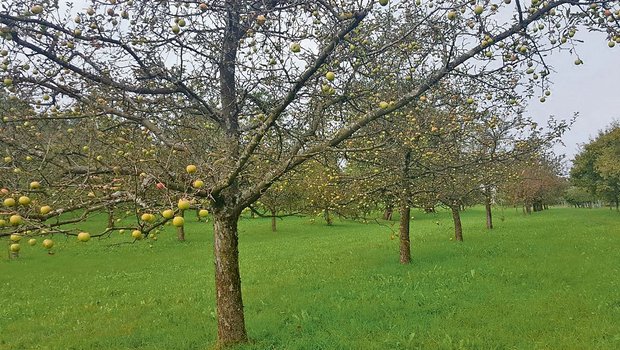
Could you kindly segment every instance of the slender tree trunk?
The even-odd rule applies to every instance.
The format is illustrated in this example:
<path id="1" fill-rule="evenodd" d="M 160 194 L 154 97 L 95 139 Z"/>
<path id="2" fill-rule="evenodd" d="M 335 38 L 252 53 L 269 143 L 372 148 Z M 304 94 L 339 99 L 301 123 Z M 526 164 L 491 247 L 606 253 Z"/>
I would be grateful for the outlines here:
<path id="1" fill-rule="evenodd" d="M 460 214 L 458 206 L 453 206 L 452 208 L 451 206 L 452 215 L 454 223 L 455 231 L 455 239 L 458 241 L 463 241 L 462 225 L 461 222 Z"/>
<path id="2" fill-rule="evenodd" d="M 400 264 L 408 264 L 411 262 L 410 231 L 410 207 L 403 203 L 400 208 L 400 225 L 399 229 L 400 245 Z"/>
<path id="3" fill-rule="evenodd" d="M 489 187 L 485 187 L 485 201 L 486 221 L 486 225 L 487 229 L 493 229 L 492 210 L 491 200 L 492 200 L 491 196 L 491 192 Z"/>
<path id="4" fill-rule="evenodd" d="M 325 208 L 324 213 L 324 218 L 328 226 L 331 226 L 332 224 L 332 219 L 330 213 L 329 208 Z"/>
<path id="5" fill-rule="evenodd" d="M 276 211 L 272 209 L 271 212 L 271 228 L 273 232 L 276 232 L 277 230 L 276 219 L 277 221 L 276 215 Z"/>
<path id="6" fill-rule="evenodd" d="M 218 346 L 223 347 L 239 343 L 247 342 L 241 288 L 241 281 L 239 269 L 238 234 L 237 225 L 239 214 L 230 209 L 214 210 L 214 249 L 217 315 L 218 323 Z"/>
<path id="7" fill-rule="evenodd" d="M 111 228 L 114 227 L 114 209 L 112 208 L 107 208 L 108 217 L 107 218 L 107 228 Z"/>
<path id="8" fill-rule="evenodd" d="M 383 217 L 384 220 L 390 221 L 392 220 L 393 210 L 393 206 L 391 205 L 387 205 L 384 210 Z"/>
<path id="9" fill-rule="evenodd" d="M 177 237 L 179 241 L 185 241 L 185 236 L 184 225 L 177 227 Z M 184 217 L 185 211 L 181 209 L 180 211 L 179 209 L 179 216 Z"/>

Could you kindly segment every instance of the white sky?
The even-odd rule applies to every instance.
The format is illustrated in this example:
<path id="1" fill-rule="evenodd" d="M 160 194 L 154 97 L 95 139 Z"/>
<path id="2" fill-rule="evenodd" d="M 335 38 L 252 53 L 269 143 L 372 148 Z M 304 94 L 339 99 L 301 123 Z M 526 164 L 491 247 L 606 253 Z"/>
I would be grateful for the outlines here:
<path id="1" fill-rule="evenodd" d="M 599 131 L 605 128 L 614 120 L 620 120 L 620 44 L 610 49 L 602 33 L 587 33 L 583 30 L 577 33 L 576 38 L 586 40 L 577 47 L 577 52 L 585 64 L 578 66 L 574 65 L 575 56 L 566 52 L 556 53 L 547 60 L 558 71 L 550 76 L 554 84 L 552 88 L 552 96 L 544 103 L 540 103 L 537 97 L 531 100 L 528 110 L 530 115 L 538 121 L 544 121 L 552 114 L 558 119 L 570 119 L 574 112 L 579 112 L 579 116 L 570 131 L 566 133 L 563 139 L 565 146 L 557 146 L 555 150 L 557 154 L 566 154 L 567 160 L 572 160 L 578 151 L 578 144 L 587 143 L 591 137 L 595 137 Z"/>

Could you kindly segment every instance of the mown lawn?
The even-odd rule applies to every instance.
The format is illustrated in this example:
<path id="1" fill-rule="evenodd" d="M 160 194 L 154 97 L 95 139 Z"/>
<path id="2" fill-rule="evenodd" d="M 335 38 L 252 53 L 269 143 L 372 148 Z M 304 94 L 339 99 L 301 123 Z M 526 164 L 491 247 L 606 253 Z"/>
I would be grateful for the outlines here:
<path id="1" fill-rule="evenodd" d="M 415 212 L 412 223 L 413 265 L 398 265 L 398 239 L 392 240 L 389 226 L 337 220 L 332 228 L 324 225 L 319 218 L 287 218 L 278 222 L 279 232 L 271 233 L 269 219 L 244 219 L 240 225 L 241 265 L 247 326 L 252 343 L 240 349 L 620 349 L 620 214 L 607 210 L 555 208 L 525 217 L 520 211 L 496 208 L 496 228 L 491 232 L 484 229 L 484 212 L 476 208 L 463 213 L 465 243 L 452 242 L 452 224 L 448 213 L 426 214 Z M 113 245 L 130 239 L 128 233 L 80 244 L 73 238 L 56 237 L 55 255 L 47 255 L 39 243 L 35 248 L 22 243 L 21 258 L 9 261 L 3 252 L 0 261 L 0 349 L 210 349 L 216 338 L 211 225 L 187 219 L 187 242 L 177 242 L 171 227 L 155 241 Z M 104 223 L 103 217 L 80 228 L 96 232 Z"/>

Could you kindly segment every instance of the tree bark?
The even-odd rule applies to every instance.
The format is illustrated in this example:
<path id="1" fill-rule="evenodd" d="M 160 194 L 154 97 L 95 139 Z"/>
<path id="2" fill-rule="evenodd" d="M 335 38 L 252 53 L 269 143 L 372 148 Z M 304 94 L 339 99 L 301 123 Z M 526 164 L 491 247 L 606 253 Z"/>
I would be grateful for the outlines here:
<path id="1" fill-rule="evenodd" d="M 185 241 L 185 236 L 184 225 L 177 227 L 177 237 L 179 241 Z M 179 212 L 179 216 L 184 217 L 184 210 L 180 209 Z"/>
<path id="2" fill-rule="evenodd" d="M 272 232 L 276 232 L 277 231 L 277 227 L 276 220 L 277 220 L 276 216 L 276 212 L 275 210 L 271 210 L 271 228 Z"/>
<path id="3" fill-rule="evenodd" d="M 330 213 L 329 208 L 325 208 L 324 213 L 324 218 L 328 226 L 331 226 L 332 224 L 332 219 Z"/>
<path id="4" fill-rule="evenodd" d="M 114 222 L 114 209 L 112 208 L 107 208 L 108 217 L 107 220 L 107 228 L 113 228 L 115 223 Z"/>
<path id="5" fill-rule="evenodd" d="M 391 205 L 387 205 L 384 210 L 383 217 L 383 219 L 387 221 L 391 221 L 392 220 L 393 210 L 393 206 Z"/>
<path id="6" fill-rule="evenodd" d="M 455 239 L 458 241 L 463 241 L 463 236 L 462 227 L 459 209 L 458 206 L 453 206 L 452 208 L 451 206 L 452 215 L 454 223 L 455 233 Z"/>
<path id="7" fill-rule="evenodd" d="M 491 196 L 491 192 L 489 187 L 488 187 L 486 188 L 485 189 L 485 200 L 486 220 L 486 225 L 487 229 L 493 229 L 492 211 L 491 200 L 492 200 Z"/>
<path id="8" fill-rule="evenodd" d="M 410 207 L 403 203 L 400 208 L 400 225 L 399 229 L 400 245 L 400 264 L 408 264 L 411 262 L 410 231 Z"/>
<path id="9" fill-rule="evenodd" d="M 231 210 L 219 210 L 214 212 L 214 247 L 215 269 L 217 316 L 218 322 L 218 346 L 225 347 L 239 343 L 247 342 L 241 288 L 241 281 L 239 269 L 238 234 L 237 225 L 239 214 Z"/>

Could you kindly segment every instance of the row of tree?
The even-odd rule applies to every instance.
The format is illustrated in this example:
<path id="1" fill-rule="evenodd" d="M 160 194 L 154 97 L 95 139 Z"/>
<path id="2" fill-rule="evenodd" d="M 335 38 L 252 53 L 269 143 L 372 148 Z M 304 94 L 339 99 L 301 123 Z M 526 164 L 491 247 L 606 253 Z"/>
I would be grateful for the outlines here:
<path id="1" fill-rule="evenodd" d="M 526 98 L 548 99 L 550 69 L 543 60 L 548 53 L 574 49 L 580 28 L 602 32 L 610 48 L 620 41 L 620 9 L 617 1 L 488 1 L 350 0 L 328 1 L 276 0 L 135 1 L 131 0 L 83 1 L 78 4 L 53 1 L 4 0 L 0 6 L 0 69 L 4 87 L 0 141 L 4 154 L 1 173 L 7 225 L 0 234 L 22 236 L 41 232 L 71 234 L 64 225 L 85 220 L 94 212 L 128 204 L 134 208 L 136 238 L 147 236 L 169 220 L 182 226 L 181 213 L 191 207 L 208 209 L 213 219 L 218 342 L 222 346 L 247 341 L 241 292 L 237 223 L 242 212 L 263 197 L 263 205 L 271 212 L 269 197 L 285 196 L 285 183 L 297 177 L 322 177 L 328 181 L 304 181 L 298 186 L 327 194 L 318 199 L 300 199 L 323 209 L 327 221 L 337 208 L 321 201 L 350 200 L 364 208 L 377 201 L 400 209 L 406 218 L 410 206 L 442 203 L 457 212 L 482 187 L 488 200 L 517 161 L 524 164 L 522 170 L 542 164 L 536 150 L 557 138 L 565 126 L 557 123 L 544 131 L 521 114 Z M 539 207 L 541 202 L 529 197 L 537 185 L 517 195 L 529 207 Z M 344 183 L 361 189 L 353 199 Z M 519 182 L 533 181 L 522 171 Z M 126 228 L 110 227 L 98 235 Z M 329 167 L 312 166 L 313 158 Z"/>

